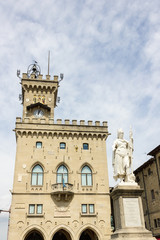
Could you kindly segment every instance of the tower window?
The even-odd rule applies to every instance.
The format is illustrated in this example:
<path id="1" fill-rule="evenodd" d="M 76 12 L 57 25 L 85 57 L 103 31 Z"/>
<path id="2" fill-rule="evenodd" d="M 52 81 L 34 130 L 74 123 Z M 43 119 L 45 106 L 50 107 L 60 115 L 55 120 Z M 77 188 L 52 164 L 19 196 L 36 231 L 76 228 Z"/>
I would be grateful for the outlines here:
<path id="1" fill-rule="evenodd" d="M 57 173 L 57 183 L 68 183 L 68 172 L 67 168 L 63 165 L 62 165 L 58 168 Z"/>
<path id="2" fill-rule="evenodd" d="M 42 142 L 36 142 L 36 148 L 38 148 L 38 149 L 42 148 Z"/>
<path id="3" fill-rule="evenodd" d="M 155 194 L 153 189 L 152 188 L 151 193 L 152 200 L 155 200 Z"/>
<path id="4" fill-rule="evenodd" d="M 40 186 L 43 185 L 43 170 L 41 166 L 40 165 L 36 165 L 33 169 L 32 171 L 31 182 L 32 185 L 36 185 Z"/>
<path id="5" fill-rule="evenodd" d="M 60 149 L 65 149 L 66 147 L 66 143 L 62 142 L 60 144 Z"/>
<path id="6" fill-rule="evenodd" d="M 87 166 L 85 166 L 82 168 L 81 175 L 81 180 L 82 186 L 92 186 L 92 173 L 91 169 Z"/>
<path id="7" fill-rule="evenodd" d="M 148 175 L 151 175 L 152 173 L 151 169 L 149 167 L 148 171 Z"/>
<path id="8" fill-rule="evenodd" d="M 157 221 L 158 220 L 154 219 L 154 227 L 157 228 Z"/>
<path id="9" fill-rule="evenodd" d="M 84 150 L 88 150 L 89 148 L 89 144 L 87 143 L 83 143 L 83 148 Z"/>

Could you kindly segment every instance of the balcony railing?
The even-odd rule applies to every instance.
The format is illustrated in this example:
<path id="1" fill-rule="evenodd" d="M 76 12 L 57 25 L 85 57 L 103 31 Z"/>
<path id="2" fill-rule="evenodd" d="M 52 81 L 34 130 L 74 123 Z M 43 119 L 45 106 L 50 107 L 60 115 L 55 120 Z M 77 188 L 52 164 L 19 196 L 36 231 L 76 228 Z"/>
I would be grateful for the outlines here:
<path id="1" fill-rule="evenodd" d="M 51 193 L 57 201 L 63 200 L 67 201 L 71 200 L 72 197 L 74 193 L 73 190 L 73 184 L 67 183 L 55 183 L 57 184 L 52 184 L 52 191 Z"/>

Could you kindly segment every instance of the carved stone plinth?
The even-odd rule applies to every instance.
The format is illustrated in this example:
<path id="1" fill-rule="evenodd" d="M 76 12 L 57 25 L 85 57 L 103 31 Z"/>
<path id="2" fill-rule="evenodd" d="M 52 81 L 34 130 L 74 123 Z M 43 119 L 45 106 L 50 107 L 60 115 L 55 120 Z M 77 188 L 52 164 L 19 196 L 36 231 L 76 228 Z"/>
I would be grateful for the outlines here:
<path id="1" fill-rule="evenodd" d="M 123 183 L 115 187 L 111 194 L 111 196 L 113 200 L 114 218 L 115 222 L 115 232 L 111 235 L 111 239 L 126 240 L 151 240 L 155 239 L 152 235 L 152 233 L 145 228 L 144 218 L 142 204 L 141 195 L 143 191 L 136 183 L 132 184 Z"/>

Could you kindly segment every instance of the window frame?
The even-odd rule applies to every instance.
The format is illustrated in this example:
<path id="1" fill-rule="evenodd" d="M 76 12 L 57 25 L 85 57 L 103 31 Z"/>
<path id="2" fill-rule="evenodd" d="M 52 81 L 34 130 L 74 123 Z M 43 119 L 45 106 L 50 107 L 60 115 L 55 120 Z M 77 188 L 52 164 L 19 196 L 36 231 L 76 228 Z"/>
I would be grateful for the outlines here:
<path id="1" fill-rule="evenodd" d="M 64 142 L 60 142 L 59 147 L 61 149 L 66 149 L 66 143 Z"/>
<path id="2" fill-rule="evenodd" d="M 89 204 L 89 214 L 94 214 L 95 212 L 95 205 L 93 204 Z M 90 209 L 91 205 L 93 207 L 93 211 L 91 211 L 91 207 Z"/>
<path id="3" fill-rule="evenodd" d="M 37 141 L 36 144 L 36 149 L 41 149 L 42 147 L 42 142 L 41 141 Z M 40 143 L 40 147 L 38 146 Z"/>
<path id="4" fill-rule="evenodd" d="M 43 212 L 43 204 L 37 204 L 36 207 L 36 214 L 42 214 Z M 38 208 L 40 205 L 41 209 L 41 212 L 38 212 Z"/>
<path id="5" fill-rule="evenodd" d="M 30 215 L 42 215 L 43 213 L 43 204 L 29 204 L 28 213 Z M 39 213 L 38 208 L 40 206 L 41 206 L 41 210 Z M 34 210 L 32 213 L 31 208 L 32 206 Z"/>
<path id="6" fill-rule="evenodd" d="M 62 183 L 67 184 L 68 182 L 68 168 L 63 164 L 59 166 L 56 173 L 56 181 L 57 185 L 58 183 Z M 65 168 L 66 172 L 58 172 L 60 169 L 61 168 L 63 167 L 63 171 Z M 60 182 L 59 180 L 60 178 Z"/>
<path id="7" fill-rule="evenodd" d="M 89 150 L 89 144 L 87 143 L 83 143 L 83 150 Z"/>
<path id="8" fill-rule="evenodd" d="M 29 204 L 29 209 L 28 213 L 31 214 L 35 214 L 35 204 Z M 32 213 L 31 208 L 32 206 L 34 210 Z"/>
<path id="9" fill-rule="evenodd" d="M 95 204 L 81 204 L 81 214 L 88 215 L 95 215 Z M 93 207 L 93 211 L 91 211 L 91 207 L 90 209 L 91 205 Z M 87 211 L 84 211 L 84 207 L 85 209 Z"/>
<path id="10" fill-rule="evenodd" d="M 81 185 L 84 186 L 93 186 L 93 178 L 92 174 L 93 176 L 91 168 L 87 165 L 86 165 L 84 166 L 83 167 L 81 171 Z M 85 171 L 86 166 L 90 171 L 88 174 L 88 172 L 84 173 L 86 172 L 83 172 L 83 169 Z"/>
<path id="11" fill-rule="evenodd" d="M 155 193 L 153 188 L 151 191 L 151 195 L 152 201 L 155 200 Z"/>
<path id="12" fill-rule="evenodd" d="M 40 164 L 36 164 L 32 169 L 31 176 L 31 186 L 43 186 L 43 184 L 44 172 L 42 166 Z M 34 170 L 37 166 L 41 166 L 40 167 L 42 170 L 42 172 L 34 172 Z M 37 184 L 33 184 L 33 181 L 37 182 L 35 183 Z M 40 185 L 39 183 L 40 180 Z M 35 181 L 34 179 L 35 177 Z"/>
<path id="13" fill-rule="evenodd" d="M 87 214 L 87 204 L 81 204 L 81 210 L 82 214 Z M 86 211 L 83 210 L 83 208 L 84 206 Z"/>

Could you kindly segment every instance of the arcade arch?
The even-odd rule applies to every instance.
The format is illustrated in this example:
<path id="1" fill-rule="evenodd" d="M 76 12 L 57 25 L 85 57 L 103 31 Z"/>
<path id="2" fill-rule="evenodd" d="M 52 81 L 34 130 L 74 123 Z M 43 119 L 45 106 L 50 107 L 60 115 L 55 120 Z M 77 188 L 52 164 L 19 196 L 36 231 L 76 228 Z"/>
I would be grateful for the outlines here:
<path id="1" fill-rule="evenodd" d="M 53 236 L 52 240 L 71 240 L 71 236 L 70 235 L 66 230 L 62 229 L 61 229 L 57 231 Z"/>
<path id="2" fill-rule="evenodd" d="M 88 228 L 89 229 L 86 229 L 82 232 L 80 236 L 80 240 L 98 240 L 98 237 L 94 231 Z"/>
<path id="3" fill-rule="evenodd" d="M 39 231 L 35 230 L 34 230 L 30 232 L 29 232 L 25 238 L 24 240 L 44 240 L 43 236 L 42 235 Z"/>

